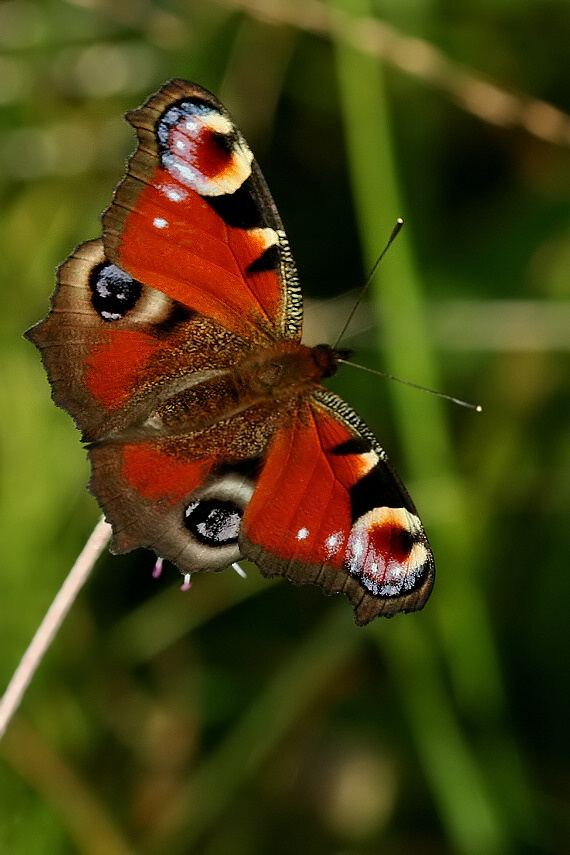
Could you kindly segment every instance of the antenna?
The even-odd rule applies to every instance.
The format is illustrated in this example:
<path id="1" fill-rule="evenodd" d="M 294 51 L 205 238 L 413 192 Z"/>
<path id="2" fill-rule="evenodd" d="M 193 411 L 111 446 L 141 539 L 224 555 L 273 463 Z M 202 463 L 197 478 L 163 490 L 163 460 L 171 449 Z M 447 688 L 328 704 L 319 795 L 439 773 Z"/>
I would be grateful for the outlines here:
<path id="1" fill-rule="evenodd" d="M 380 263 L 400 231 L 404 223 L 403 218 L 398 218 L 385 246 L 379 255 L 361 289 L 360 293 L 353 306 L 352 309 L 333 346 L 334 351 L 338 349 L 338 345 L 344 335 L 369 287 L 377 269 Z"/>
<path id="2" fill-rule="evenodd" d="M 400 383 L 450 401 L 458 405 L 482 413 L 482 406 L 452 396 L 403 379 L 385 372 L 355 363 L 339 356 L 339 362 Z M 356 311 L 368 289 L 376 271 L 380 263 L 405 223 L 402 218 L 398 218 L 394 226 L 385 246 L 374 264 L 351 310 L 345 323 L 336 339 L 333 349 L 337 350 L 340 342 L 352 320 Z"/>
<path id="3" fill-rule="evenodd" d="M 385 378 L 390 379 L 413 388 L 417 389 L 447 400 L 466 408 L 471 409 L 477 412 L 482 412 L 482 406 L 455 397 L 447 394 L 403 379 L 388 373 L 352 362 L 341 357 L 338 361 L 342 363 Z"/>

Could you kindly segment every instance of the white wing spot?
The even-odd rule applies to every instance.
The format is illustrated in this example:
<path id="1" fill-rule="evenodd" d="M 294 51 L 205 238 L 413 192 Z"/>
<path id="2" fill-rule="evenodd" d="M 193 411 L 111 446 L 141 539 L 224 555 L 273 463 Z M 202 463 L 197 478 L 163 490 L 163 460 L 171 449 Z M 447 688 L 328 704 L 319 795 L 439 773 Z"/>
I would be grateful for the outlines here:
<path id="1" fill-rule="evenodd" d="M 156 228 L 161 229 L 163 229 L 167 227 L 169 222 L 165 219 L 161 217 L 157 217 L 153 219 L 153 224 Z"/>
<path id="2" fill-rule="evenodd" d="M 184 200 L 188 194 L 181 188 L 172 187 L 166 184 L 159 187 L 160 191 L 171 201 L 176 202 L 180 202 Z"/>
<path id="3" fill-rule="evenodd" d="M 309 533 L 308 529 L 304 527 L 303 527 L 297 532 L 296 539 L 298 540 L 302 540 L 306 539 Z"/>
<path id="4" fill-rule="evenodd" d="M 335 532 L 326 539 L 325 544 L 327 551 L 327 558 L 329 558 L 333 555 L 338 552 L 343 540 L 341 532 Z"/>

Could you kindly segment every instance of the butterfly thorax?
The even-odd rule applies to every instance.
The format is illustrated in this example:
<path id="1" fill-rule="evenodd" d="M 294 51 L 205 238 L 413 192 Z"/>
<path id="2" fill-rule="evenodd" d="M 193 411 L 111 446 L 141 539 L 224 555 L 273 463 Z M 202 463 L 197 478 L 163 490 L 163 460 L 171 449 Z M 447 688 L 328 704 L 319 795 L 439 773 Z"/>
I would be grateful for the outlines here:
<path id="1" fill-rule="evenodd" d="M 307 391 L 326 377 L 332 376 L 337 370 L 340 354 L 328 345 L 319 345 L 315 347 L 309 347 L 293 341 L 284 340 L 271 347 L 248 355 L 237 367 L 235 371 L 236 381 L 241 395 L 261 400 L 274 400 L 283 396 L 287 397 Z"/>

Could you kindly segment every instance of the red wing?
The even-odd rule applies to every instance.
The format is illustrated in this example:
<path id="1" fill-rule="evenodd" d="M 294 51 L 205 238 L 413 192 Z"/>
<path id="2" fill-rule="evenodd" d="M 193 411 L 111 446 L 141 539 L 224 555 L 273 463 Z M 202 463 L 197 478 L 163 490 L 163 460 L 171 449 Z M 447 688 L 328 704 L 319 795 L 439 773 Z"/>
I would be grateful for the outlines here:
<path id="1" fill-rule="evenodd" d="M 354 605 L 357 623 L 364 624 L 379 615 L 390 616 L 399 611 L 412 611 L 422 607 L 430 593 L 434 574 L 432 554 L 418 515 L 402 483 L 388 462 L 386 454 L 360 419 L 345 403 L 328 391 L 319 390 L 308 404 L 301 404 L 295 423 L 277 431 L 272 441 L 254 493 L 244 513 L 240 541 L 244 555 L 254 561 L 265 576 L 283 575 L 298 583 L 311 582 L 330 592 L 344 592 Z"/>
<path id="2" fill-rule="evenodd" d="M 137 131 L 140 144 L 130 162 L 126 178 L 118 185 L 113 203 L 103 216 L 105 249 L 110 260 L 138 280 L 207 316 L 239 335 L 254 340 L 283 338 L 301 339 L 302 301 L 295 268 L 279 216 L 261 172 L 248 146 L 223 105 L 211 94 L 195 84 L 176 79 L 166 84 L 140 108 L 126 115 Z"/>
<path id="3" fill-rule="evenodd" d="M 213 320 L 195 313 L 165 295 L 138 282 L 106 259 L 101 239 L 81 244 L 58 271 L 58 287 L 52 299 L 52 310 L 46 319 L 31 329 L 26 335 L 42 350 L 42 357 L 52 384 L 54 400 L 71 414 L 87 440 L 95 440 L 108 433 L 138 424 L 183 382 L 186 387 L 223 373 L 250 348 L 249 344 L 221 327 Z"/>

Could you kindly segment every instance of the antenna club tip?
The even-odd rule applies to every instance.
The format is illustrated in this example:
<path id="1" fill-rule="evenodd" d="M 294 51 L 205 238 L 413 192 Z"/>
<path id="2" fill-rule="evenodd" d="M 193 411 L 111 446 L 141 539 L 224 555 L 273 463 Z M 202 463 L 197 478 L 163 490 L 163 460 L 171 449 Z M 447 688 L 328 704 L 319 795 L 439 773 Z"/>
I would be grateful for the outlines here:
<path id="1" fill-rule="evenodd" d="M 400 231 L 404 224 L 403 218 L 398 217 L 391 233 L 388 243 L 389 246 L 396 237 Z"/>
<path id="2" fill-rule="evenodd" d="M 483 411 L 483 407 L 481 405 L 477 405 L 475 408 L 476 412 L 480 413 L 481 412 Z"/>

